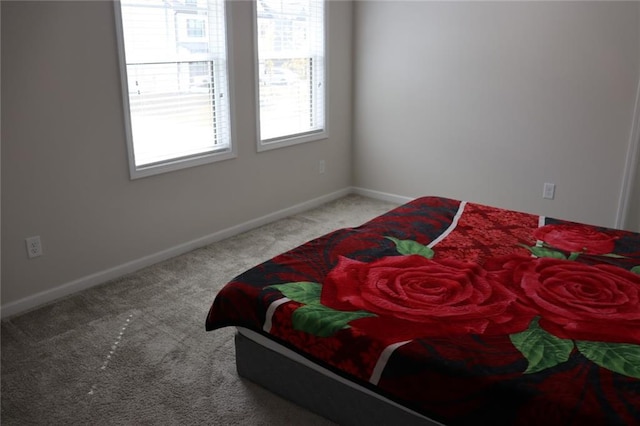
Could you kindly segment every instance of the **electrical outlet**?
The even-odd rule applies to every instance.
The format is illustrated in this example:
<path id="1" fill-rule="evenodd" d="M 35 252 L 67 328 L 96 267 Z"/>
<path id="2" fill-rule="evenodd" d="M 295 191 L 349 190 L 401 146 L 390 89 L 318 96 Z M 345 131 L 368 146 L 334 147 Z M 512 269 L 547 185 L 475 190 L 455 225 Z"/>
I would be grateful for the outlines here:
<path id="1" fill-rule="evenodd" d="M 325 160 L 320 160 L 319 163 L 318 168 L 319 174 L 324 174 L 326 169 L 325 168 Z"/>
<path id="2" fill-rule="evenodd" d="M 551 183 L 545 183 L 543 189 L 543 198 L 548 199 L 554 199 L 555 189 L 555 184 Z"/>
<path id="3" fill-rule="evenodd" d="M 26 243 L 27 253 L 29 258 L 33 258 L 38 257 L 42 255 L 42 246 L 40 236 L 36 236 L 32 237 L 26 238 Z"/>

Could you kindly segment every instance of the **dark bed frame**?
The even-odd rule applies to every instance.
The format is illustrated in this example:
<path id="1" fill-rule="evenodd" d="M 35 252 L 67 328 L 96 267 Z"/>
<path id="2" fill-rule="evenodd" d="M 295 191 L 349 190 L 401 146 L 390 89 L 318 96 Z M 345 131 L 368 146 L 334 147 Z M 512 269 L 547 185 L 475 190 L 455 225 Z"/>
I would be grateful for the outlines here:
<path id="1" fill-rule="evenodd" d="M 237 370 L 239 375 L 313 412 L 344 426 L 351 425 L 406 425 L 437 426 L 441 424 L 400 408 L 392 403 L 335 380 L 254 341 L 240 333 L 236 333 L 235 340 Z"/>

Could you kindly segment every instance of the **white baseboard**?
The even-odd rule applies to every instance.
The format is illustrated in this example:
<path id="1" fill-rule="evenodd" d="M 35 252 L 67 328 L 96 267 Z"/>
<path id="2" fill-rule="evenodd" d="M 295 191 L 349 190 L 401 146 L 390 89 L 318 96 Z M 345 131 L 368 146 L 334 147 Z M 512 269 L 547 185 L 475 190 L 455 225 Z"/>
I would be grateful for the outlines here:
<path id="1" fill-rule="evenodd" d="M 378 191 L 357 187 L 351 187 L 351 193 L 361 195 L 367 197 L 389 202 L 401 204 L 407 203 L 415 199 L 410 197 L 396 195 Z"/>
<path id="2" fill-rule="evenodd" d="M 384 201 L 403 204 L 414 199 L 412 198 L 356 187 L 348 187 L 272 213 L 167 249 L 78 279 L 39 293 L 0 306 L 0 317 L 4 319 L 41 306 L 77 292 L 92 287 L 193 250 L 231 237 L 289 216 L 303 212 L 343 197 L 349 194 L 356 194 Z"/>
<path id="3" fill-rule="evenodd" d="M 22 299 L 0 306 L 0 315 L 3 319 L 32 309 L 69 295 L 136 271 L 146 267 L 193 250 L 239 234 L 289 216 L 303 212 L 355 192 L 350 188 L 346 188 L 266 215 L 223 230 L 205 236 L 129 262 L 92 274 Z"/>

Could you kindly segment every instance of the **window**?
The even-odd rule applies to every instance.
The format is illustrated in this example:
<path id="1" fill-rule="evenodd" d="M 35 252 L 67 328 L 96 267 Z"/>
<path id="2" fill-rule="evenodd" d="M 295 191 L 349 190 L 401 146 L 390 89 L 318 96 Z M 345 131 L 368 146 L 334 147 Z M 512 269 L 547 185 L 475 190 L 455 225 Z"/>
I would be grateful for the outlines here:
<path id="1" fill-rule="evenodd" d="M 255 24 L 258 85 L 258 99 L 259 135 L 258 150 L 266 150 L 328 137 L 325 109 L 326 90 L 325 67 L 325 2 L 321 0 L 257 0 L 255 4 Z"/>
<path id="2" fill-rule="evenodd" d="M 131 177 L 136 178 L 235 157 L 235 151 L 231 142 L 230 101 L 227 63 L 224 0 L 190 0 L 186 1 L 140 0 L 122 0 L 115 3 L 127 138 Z"/>
<path id="3" fill-rule="evenodd" d="M 186 19 L 187 29 L 187 37 L 192 38 L 205 38 L 205 21 L 201 19 Z"/>

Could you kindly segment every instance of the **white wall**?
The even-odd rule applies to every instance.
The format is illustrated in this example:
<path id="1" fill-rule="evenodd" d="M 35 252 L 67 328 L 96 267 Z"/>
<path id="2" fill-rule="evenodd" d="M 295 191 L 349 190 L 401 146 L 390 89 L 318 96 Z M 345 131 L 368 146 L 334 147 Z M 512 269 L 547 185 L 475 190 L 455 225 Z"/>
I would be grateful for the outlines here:
<path id="1" fill-rule="evenodd" d="M 429 2 L 361 1 L 355 5 L 354 154 L 354 186 L 405 196 L 439 195 L 614 227 L 632 121 L 634 101 L 640 74 L 640 2 Z M 556 183 L 556 200 L 542 200 L 543 182 Z"/>
<path id="2" fill-rule="evenodd" d="M 349 187 L 351 176 L 351 43 L 352 3 L 331 1 L 329 8 L 330 139 L 261 153 L 256 152 L 256 133 L 251 2 L 232 2 L 233 77 L 235 84 L 235 122 L 239 158 L 133 181 L 129 180 L 116 46 L 113 5 L 110 1 L 70 2 L 1 2 L 2 78 L 2 180 L 2 306 L 26 306 L 30 300 L 42 300 L 60 293 L 55 290 L 68 283 L 89 282 L 86 278 L 150 255 Z M 27 259 L 24 238 L 40 234 L 45 255 L 31 260 Z M 318 174 L 318 160 L 326 160 L 326 174 Z"/>

